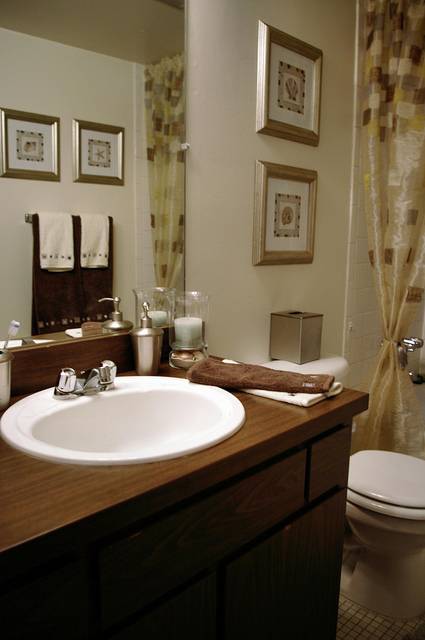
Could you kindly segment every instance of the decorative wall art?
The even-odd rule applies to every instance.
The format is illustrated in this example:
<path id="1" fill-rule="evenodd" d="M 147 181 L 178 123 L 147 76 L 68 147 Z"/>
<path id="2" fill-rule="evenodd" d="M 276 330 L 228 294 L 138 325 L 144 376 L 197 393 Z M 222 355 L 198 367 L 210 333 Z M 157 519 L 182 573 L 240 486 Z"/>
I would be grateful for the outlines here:
<path id="1" fill-rule="evenodd" d="M 319 144 L 319 124 L 322 51 L 308 44 L 259 21 L 258 42 L 257 103 L 257 115 L 256 128 L 257 132 L 280 137 L 315 146 Z"/>
<path id="2" fill-rule="evenodd" d="M 124 185 L 124 128 L 121 127 L 78 120 L 73 120 L 74 162 L 74 182 L 80 182 L 115 185 Z"/>
<path id="3" fill-rule="evenodd" d="M 317 172 L 309 170 L 266 162 L 256 161 L 256 181 L 253 244 L 253 265 L 309 263 L 313 262 L 315 209 L 316 199 Z"/>
<path id="4" fill-rule="evenodd" d="M 1 120 L 0 141 L 0 164 L 2 177 L 56 181 L 60 181 L 59 140 L 59 132 L 60 118 L 3 108 L 0 111 Z"/>

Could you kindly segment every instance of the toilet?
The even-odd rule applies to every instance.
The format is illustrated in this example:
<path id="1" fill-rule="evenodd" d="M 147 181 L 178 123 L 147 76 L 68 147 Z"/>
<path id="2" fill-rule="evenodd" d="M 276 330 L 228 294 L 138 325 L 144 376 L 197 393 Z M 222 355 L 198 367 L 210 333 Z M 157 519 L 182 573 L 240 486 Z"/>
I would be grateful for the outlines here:
<path id="1" fill-rule="evenodd" d="M 341 592 L 355 602 L 375 612 L 397 619 L 407 619 L 421 615 L 425 610 L 425 461 L 414 457 L 394 452 L 367 450 L 353 454 L 350 459 L 347 497 L 346 532 L 341 581 Z M 269 368 L 305 373 L 327 373 L 335 376 L 335 380 L 343 382 L 347 375 L 349 368 L 347 361 L 341 357 L 320 359 L 300 365 L 284 361 L 273 361 L 266 364 Z M 425 385 L 418 386 L 418 392 L 425 395 Z"/>
<path id="2" fill-rule="evenodd" d="M 353 601 L 378 613 L 399 619 L 416 617 L 425 611 L 425 461 L 414 457 L 394 452 L 367 450 L 352 454 L 350 461 L 346 517 L 349 530 L 346 537 L 341 584 L 341 592 Z"/>
<path id="3" fill-rule="evenodd" d="M 304 374 L 319 374 L 326 373 L 334 376 L 336 381 L 340 382 L 344 382 L 349 370 L 349 366 L 347 361 L 344 357 L 338 356 L 322 358 L 302 364 L 298 364 L 283 360 L 273 360 L 264 364 L 265 366 L 272 369 L 288 371 Z"/>

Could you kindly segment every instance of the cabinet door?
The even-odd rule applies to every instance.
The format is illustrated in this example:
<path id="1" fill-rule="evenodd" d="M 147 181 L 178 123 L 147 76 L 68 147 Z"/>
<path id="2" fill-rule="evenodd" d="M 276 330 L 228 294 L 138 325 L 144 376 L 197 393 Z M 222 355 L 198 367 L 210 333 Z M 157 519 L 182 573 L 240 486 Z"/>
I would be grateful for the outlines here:
<path id="1" fill-rule="evenodd" d="M 179 594 L 167 600 L 133 624 L 123 629 L 114 636 L 112 640 L 216 640 L 216 585 L 215 576 L 212 575 L 187 588 Z"/>
<path id="2" fill-rule="evenodd" d="M 335 637 L 344 526 L 345 490 L 342 490 L 227 565 L 225 569 L 225 639 L 230 640 L 237 638 L 271 640 L 330 640 Z"/>
<path id="3" fill-rule="evenodd" d="M 0 635 L 3 640 L 25 640 L 42 639 L 81 640 L 89 637 L 88 624 L 88 614 L 89 598 L 88 585 L 84 568 L 81 563 L 75 562 L 63 566 L 15 586 L 7 592 L 0 594 Z"/>

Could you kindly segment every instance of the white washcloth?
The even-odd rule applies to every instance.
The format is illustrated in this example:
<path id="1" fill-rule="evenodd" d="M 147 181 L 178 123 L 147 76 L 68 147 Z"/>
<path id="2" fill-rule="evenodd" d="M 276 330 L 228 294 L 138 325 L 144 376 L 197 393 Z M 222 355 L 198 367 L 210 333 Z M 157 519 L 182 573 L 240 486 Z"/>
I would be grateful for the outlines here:
<path id="1" fill-rule="evenodd" d="M 80 328 L 75 328 L 73 329 L 69 329 L 65 330 L 65 334 L 66 334 L 71 337 L 76 338 L 81 338 L 82 336 L 82 329 Z"/>
<path id="2" fill-rule="evenodd" d="M 86 268 L 104 268 L 108 266 L 109 254 L 109 220 L 107 215 L 95 215 L 85 214 L 81 216 L 81 267 Z"/>
<path id="3" fill-rule="evenodd" d="M 295 405 L 305 407 L 310 407 L 325 399 L 339 394 L 343 389 L 342 383 L 338 382 L 334 382 L 329 392 L 316 394 L 296 393 L 279 392 L 257 389 L 241 389 L 243 392 Z M 222 363 L 239 364 L 234 360 L 224 359 Z M 266 363 L 261 366 L 267 366 L 267 363 Z"/>
<path id="4" fill-rule="evenodd" d="M 4 348 L 7 341 L 8 348 L 14 348 L 22 346 L 30 346 L 33 344 L 42 344 L 51 342 L 54 340 L 46 339 L 35 339 L 30 343 L 26 343 L 22 341 L 24 340 L 19 339 L 18 340 L 0 341 L 0 349 Z"/>
<path id="5" fill-rule="evenodd" d="M 71 214 L 59 213 L 43 213 L 39 215 L 40 259 L 40 265 L 41 269 L 46 269 L 50 271 L 68 271 L 74 269 L 74 252 L 73 231 L 72 218 Z"/>

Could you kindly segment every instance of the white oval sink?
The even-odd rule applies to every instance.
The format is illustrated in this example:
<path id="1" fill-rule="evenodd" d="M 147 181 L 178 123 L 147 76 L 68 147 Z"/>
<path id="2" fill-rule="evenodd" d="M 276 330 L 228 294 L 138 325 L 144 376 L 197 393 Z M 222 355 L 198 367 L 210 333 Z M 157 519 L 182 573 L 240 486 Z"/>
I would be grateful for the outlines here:
<path id="1" fill-rule="evenodd" d="M 194 384 L 187 380 L 164 377 L 118 377 L 115 382 L 115 389 L 94 395 L 64 400 L 54 398 L 52 388 L 28 396 L 9 408 L 1 418 L 0 429 L 2 437 L 12 446 L 31 455 L 57 462 L 100 465 L 142 463 L 178 457 L 210 447 L 234 434 L 244 423 L 245 411 L 239 400 L 228 392 L 217 387 Z"/>

